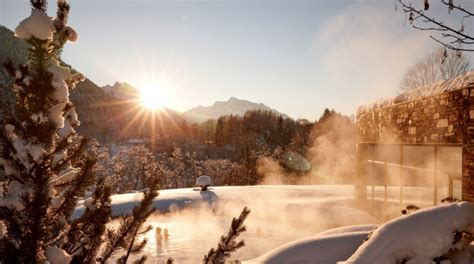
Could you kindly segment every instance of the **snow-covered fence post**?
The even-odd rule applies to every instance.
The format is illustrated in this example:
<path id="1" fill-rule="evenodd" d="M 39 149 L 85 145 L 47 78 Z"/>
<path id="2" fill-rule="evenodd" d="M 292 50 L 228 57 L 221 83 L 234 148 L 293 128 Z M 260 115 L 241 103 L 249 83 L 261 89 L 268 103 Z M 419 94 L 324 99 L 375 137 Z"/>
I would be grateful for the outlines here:
<path id="1" fill-rule="evenodd" d="M 212 182 L 210 177 L 205 175 L 204 176 L 200 176 L 196 181 L 196 186 L 197 186 L 201 187 L 201 191 L 206 191 L 208 190 L 208 186 L 212 185 Z"/>

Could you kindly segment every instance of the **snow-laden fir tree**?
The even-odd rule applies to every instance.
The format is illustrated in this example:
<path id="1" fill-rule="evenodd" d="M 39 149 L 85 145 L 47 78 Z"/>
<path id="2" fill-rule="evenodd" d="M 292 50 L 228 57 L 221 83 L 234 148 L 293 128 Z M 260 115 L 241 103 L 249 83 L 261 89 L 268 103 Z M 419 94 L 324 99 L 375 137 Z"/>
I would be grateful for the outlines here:
<path id="1" fill-rule="evenodd" d="M 150 150 L 144 146 L 134 146 L 132 147 L 124 147 L 115 155 L 111 158 L 109 158 L 99 161 L 95 167 L 100 178 L 109 178 L 110 185 L 113 187 L 113 192 L 118 193 L 123 193 L 128 191 L 139 190 L 147 188 L 147 184 L 152 180 L 161 180 L 163 173 Z M 100 149 L 98 153 L 102 156 L 108 156 L 105 150 Z"/>
<path id="2" fill-rule="evenodd" d="M 0 168 L 2 169 L 0 195 L 0 223 L 2 227 L 0 234 L 0 263 L 83 263 L 93 263 L 97 260 L 104 262 L 120 249 L 126 253 L 119 259 L 125 263 L 130 255 L 140 250 L 146 242 L 136 240 L 136 235 L 143 231 L 141 227 L 145 219 L 152 211 L 149 206 L 156 195 L 156 184 L 152 183 L 141 204 L 134 209 L 131 216 L 123 217 L 119 228 L 115 230 L 106 230 L 106 224 L 110 219 L 110 189 L 99 182 L 95 184 L 95 179 L 92 169 L 95 161 L 93 153 L 87 153 L 86 149 L 87 141 L 76 134 L 75 130 L 79 125 L 78 115 L 69 99 L 69 92 L 84 76 L 73 72 L 61 62 L 59 57 L 63 46 L 67 41 L 76 41 L 77 35 L 73 28 L 66 25 L 70 7 L 66 0 L 58 0 L 57 16 L 53 19 L 46 14 L 46 0 L 31 0 L 31 15 L 20 23 L 15 32 L 16 36 L 26 41 L 30 46 L 27 64 L 16 67 L 11 63 L 6 63 L 5 68 L 13 79 L 12 89 L 15 95 L 15 113 L 0 124 Z M 71 218 L 78 200 L 94 184 L 93 193 L 84 203 L 87 208 L 81 216 Z"/>
<path id="3" fill-rule="evenodd" d="M 186 177 L 185 157 L 184 156 L 181 147 L 175 147 L 174 151 L 171 153 L 170 160 L 170 164 L 171 170 L 173 173 L 174 188 L 176 188 L 185 187 Z"/>
<path id="4" fill-rule="evenodd" d="M 227 159 L 208 159 L 202 163 L 202 174 L 211 176 L 215 185 L 241 185 L 245 184 L 244 179 L 241 172 L 245 169 L 242 166 L 235 162 L 231 161 Z"/>
<path id="5" fill-rule="evenodd" d="M 194 186 L 196 180 L 199 176 L 203 175 L 203 163 L 198 157 L 197 153 L 195 152 L 189 153 L 191 152 L 186 152 L 185 157 L 188 164 L 187 165 L 189 172 L 190 176 L 185 180 L 187 180 L 186 185 L 187 187 Z"/>

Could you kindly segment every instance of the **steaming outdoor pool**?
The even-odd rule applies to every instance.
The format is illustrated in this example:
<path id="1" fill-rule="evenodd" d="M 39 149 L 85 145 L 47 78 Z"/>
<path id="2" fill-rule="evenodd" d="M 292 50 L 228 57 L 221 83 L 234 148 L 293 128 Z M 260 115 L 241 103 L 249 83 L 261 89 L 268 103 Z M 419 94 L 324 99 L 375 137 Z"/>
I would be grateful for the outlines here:
<path id="1" fill-rule="evenodd" d="M 247 206 L 252 210 L 246 222 L 247 230 L 241 238 L 245 240 L 246 246 L 232 255 L 234 259 L 238 259 L 243 261 L 255 258 L 281 245 L 294 240 L 313 236 L 318 232 L 339 226 L 361 224 L 378 224 L 379 220 L 365 212 L 358 210 L 354 201 L 354 187 L 345 185 L 335 186 L 322 185 L 316 186 L 250 186 L 228 187 L 212 187 L 209 192 L 202 192 L 198 189 L 181 189 L 160 191 L 160 195 L 155 202 L 155 206 L 162 212 L 166 206 L 171 211 L 166 213 L 156 213 L 146 222 L 153 226 L 153 230 L 144 235 L 149 240 L 144 252 L 148 258 L 148 263 L 162 263 L 169 257 L 175 258 L 176 263 L 199 263 L 210 248 L 216 246 L 220 236 L 228 231 L 232 217 L 239 215 L 243 207 Z M 121 212 L 128 209 L 131 204 L 124 205 L 123 201 L 130 201 L 130 197 L 112 197 L 114 208 Z M 161 228 L 161 235 L 156 232 L 156 228 Z M 166 228 L 168 236 L 163 234 Z"/>

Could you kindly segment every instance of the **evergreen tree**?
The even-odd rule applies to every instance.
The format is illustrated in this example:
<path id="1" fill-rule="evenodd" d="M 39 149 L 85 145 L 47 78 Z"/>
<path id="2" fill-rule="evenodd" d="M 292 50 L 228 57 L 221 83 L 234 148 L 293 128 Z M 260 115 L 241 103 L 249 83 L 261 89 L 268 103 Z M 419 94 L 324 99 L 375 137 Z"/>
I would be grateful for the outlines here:
<path id="1" fill-rule="evenodd" d="M 225 138 L 224 131 L 224 117 L 219 117 L 221 118 L 218 118 L 215 130 L 215 143 L 217 146 L 221 146 L 224 145 L 224 136 Z"/>
<path id="2" fill-rule="evenodd" d="M 191 177 L 190 176 L 187 182 L 187 186 L 194 186 L 198 177 L 202 175 L 203 169 L 203 163 L 202 161 L 198 159 L 198 156 L 196 152 L 192 152 L 192 153 L 187 152 L 185 156 L 188 162 L 188 167 L 190 171 Z"/>
<path id="3" fill-rule="evenodd" d="M 221 237 L 219 241 L 218 245 L 215 249 L 211 248 L 204 258 L 202 263 L 207 264 L 224 264 L 227 258 L 229 258 L 231 254 L 241 247 L 245 246 L 244 240 L 236 241 L 240 234 L 246 231 L 246 227 L 243 225 L 247 217 L 250 213 L 250 209 L 245 207 L 238 218 L 233 218 L 230 229 L 227 235 Z"/>
<path id="4" fill-rule="evenodd" d="M 143 234 L 151 230 L 151 226 L 142 227 L 146 220 L 155 210 L 152 206 L 153 200 L 158 196 L 157 187 L 157 181 L 153 179 L 148 185 L 150 190 L 145 192 L 143 201 L 133 209 L 132 215 L 126 216 L 122 216 L 120 220 L 120 225 L 118 229 L 109 229 L 106 233 L 106 239 L 104 249 L 101 254 L 97 259 L 100 263 L 106 263 L 118 250 L 122 250 L 126 253 L 117 259 L 118 264 L 126 263 L 132 254 L 139 253 L 145 246 L 148 240 L 144 239 L 136 243 L 137 235 Z M 144 263 L 146 259 L 146 256 L 141 256 L 135 263 Z"/>
<path id="5" fill-rule="evenodd" d="M 1 247 L 11 253 L 16 262 L 32 263 L 47 261 L 49 253 L 57 251 L 59 245 L 64 243 L 64 238 L 70 226 L 67 220 L 76 203 L 76 199 L 92 181 L 91 167 L 94 161 L 81 155 L 86 141 L 75 136 L 74 130 L 79 124 L 73 107 L 69 100 L 69 90 L 83 77 L 77 74 L 73 76 L 68 68 L 62 67 L 59 56 L 63 44 L 68 40 L 75 40 L 75 31 L 66 25 L 69 6 L 64 2 L 58 2 L 58 16 L 53 20 L 46 15 L 46 1 L 31 1 L 32 7 L 31 15 L 20 23 L 15 32 L 18 38 L 23 38 L 31 45 L 28 64 L 15 68 L 12 63 L 6 63 L 5 68 L 14 79 L 13 90 L 16 96 L 16 110 L 17 118 L 8 120 L 2 124 L 2 156 L 0 164 L 4 171 L 4 187 L 2 195 L 2 214 L 0 218 L 7 227 L 7 234 L 0 239 Z M 21 249 L 22 253 L 15 256 L 14 252 Z"/>
<path id="6" fill-rule="evenodd" d="M 146 184 L 158 174 L 158 167 L 155 161 L 154 155 L 144 146 L 135 146 L 128 148 L 122 148 L 118 154 L 114 156 L 110 162 L 110 165 L 112 173 L 111 177 L 116 187 L 115 191 L 119 193 L 134 190 L 139 190 L 147 187 Z"/>
<path id="7" fill-rule="evenodd" d="M 242 166 L 238 164 L 227 159 L 206 159 L 202 164 L 202 174 L 210 176 L 213 180 L 214 185 L 243 185 L 247 183 L 246 179 L 242 173 L 244 170 Z"/>
<path id="8" fill-rule="evenodd" d="M 69 100 L 69 92 L 83 77 L 80 73 L 72 74 L 70 69 L 61 62 L 60 56 L 63 45 L 68 41 L 76 41 L 77 33 L 66 24 L 70 8 L 66 0 L 58 0 L 57 16 L 53 19 L 46 14 L 46 0 L 31 0 L 31 15 L 20 23 L 14 32 L 17 37 L 23 39 L 30 45 L 27 64 L 15 66 L 11 62 L 4 65 L 6 70 L 13 79 L 12 91 L 15 95 L 15 113 L 0 122 L 0 167 L 3 171 L 1 178 L 0 199 L 0 223 L 5 227 L 0 236 L 0 263 L 94 263 L 98 254 L 105 260 L 109 251 L 116 251 L 121 246 L 127 246 L 125 258 L 142 247 L 143 241 L 138 246 L 134 239 L 139 232 L 142 224 L 150 212 L 150 202 L 156 195 L 156 185 L 152 185 L 141 204 L 134 209 L 133 217 L 125 217 L 122 224 L 118 230 L 109 230 L 105 239 L 102 238 L 111 215 L 110 200 L 110 189 L 100 181 L 94 185 L 95 181 L 93 170 L 95 159 L 94 151 L 87 151 L 87 140 L 78 136 L 75 130 L 80 124 L 74 106 Z M 85 200 L 86 210 L 80 217 L 72 217 L 79 197 L 84 197 L 87 189 L 94 189 L 93 195 Z M 127 239 L 123 244 L 114 243 L 117 237 Z M 99 251 L 105 242 L 105 252 Z"/>
<path id="9" fill-rule="evenodd" d="M 171 154 L 170 160 L 171 168 L 172 172 L 173 170 L 174 182 L 174 187 L 177 188 L 184 187 L 185 185 L 185 165 L 183 153 L 182 149 L 179 147 L 175 147 L 174 151 Z"/>

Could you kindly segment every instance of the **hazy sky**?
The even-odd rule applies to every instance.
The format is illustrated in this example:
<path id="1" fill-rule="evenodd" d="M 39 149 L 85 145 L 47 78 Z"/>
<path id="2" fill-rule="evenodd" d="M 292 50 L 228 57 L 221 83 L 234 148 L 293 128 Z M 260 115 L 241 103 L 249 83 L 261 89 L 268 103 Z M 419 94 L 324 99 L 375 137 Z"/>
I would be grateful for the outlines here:
<path id="1" fill-rule="evenodd" d="M 232 96 L 262 103 L 296 118 L 317 119 L 326 106 L 349 115 L 355 113 L 357 106 L 381 97 L 393 95 L 405 69 L 434 45 L 427 37 L 426 32 L 418 32 L 404 25 L 404 14 L 399 10 L 395 12 L 395 0 L 365 1 L 346 1 L 340 0 L 316 1 L 236 0 L 193 1 L 71 0 L 71 11 L 69 23 L 79 32 L 79 41 L 66 46 L 62 58 L 101 86 L 119 81 L 126 81 L 137 87 L 152 86 L 164 92 L 169 107 L 182 111 L 198 105 L 209 105 L 218 100 L 226 100 Z M 0 23 L 13 30 L 20 20 L 29 15 L 28 0 L 0 0 Z M 49 12 L 52 16 L 55 11 L 55 1 L 49 1 L 51 7 Z"/>

